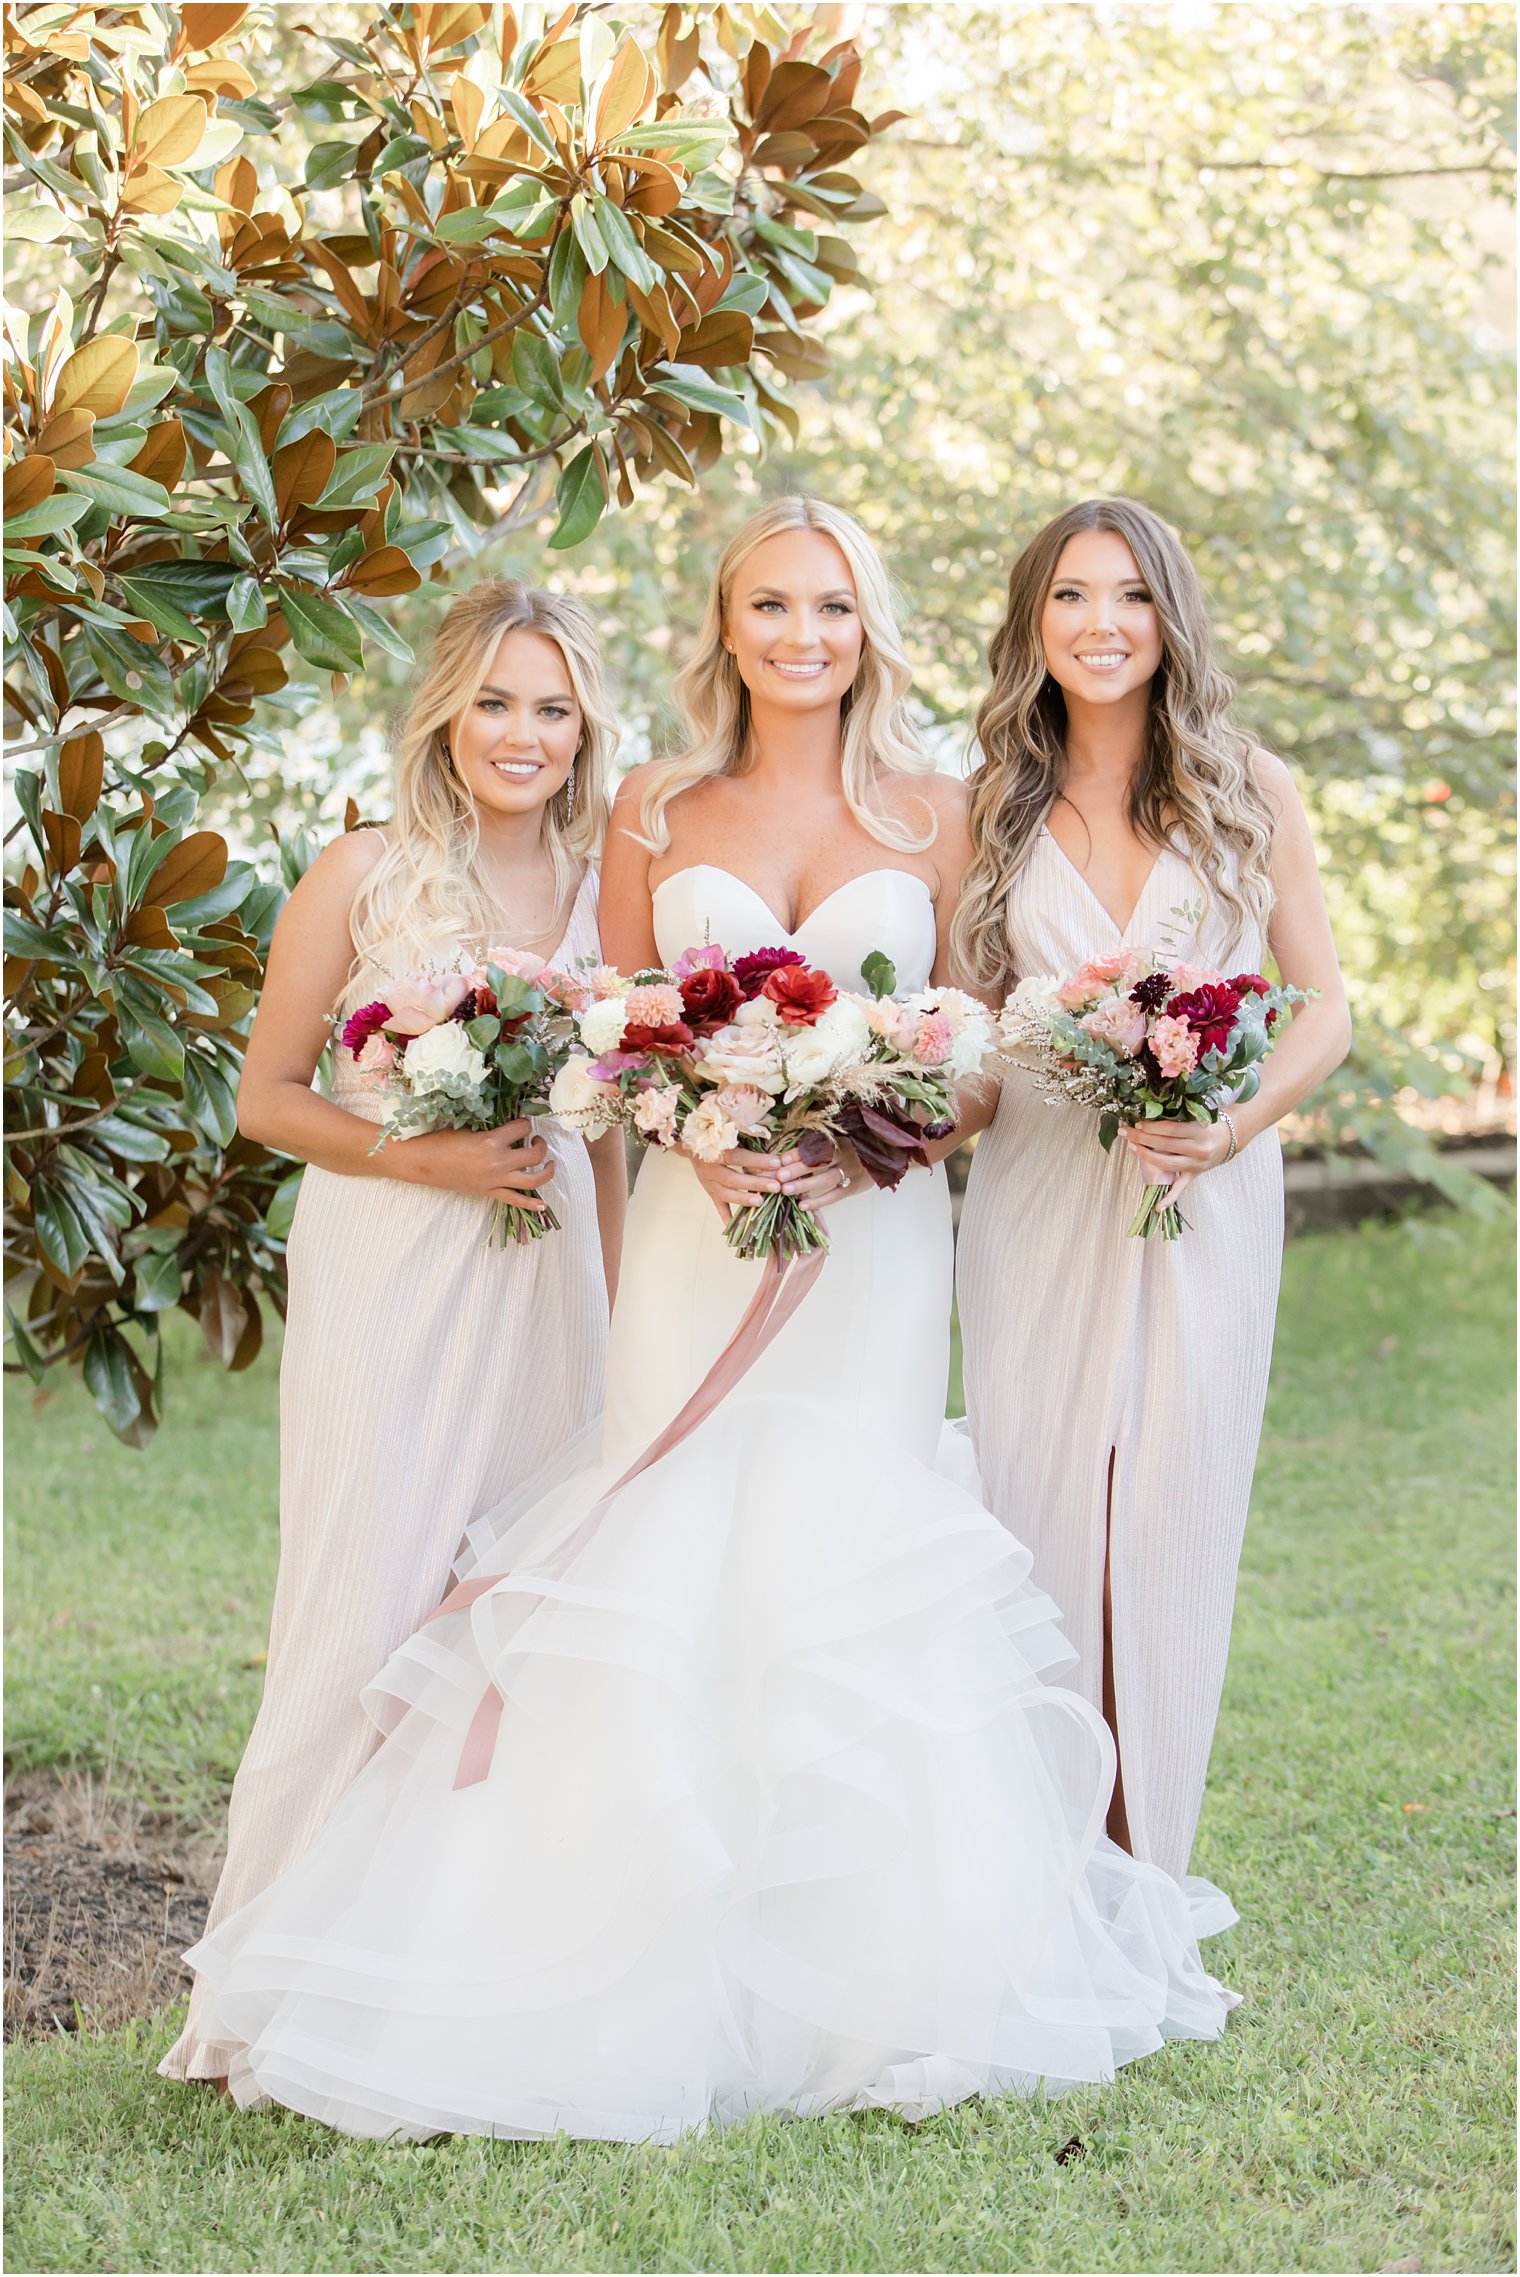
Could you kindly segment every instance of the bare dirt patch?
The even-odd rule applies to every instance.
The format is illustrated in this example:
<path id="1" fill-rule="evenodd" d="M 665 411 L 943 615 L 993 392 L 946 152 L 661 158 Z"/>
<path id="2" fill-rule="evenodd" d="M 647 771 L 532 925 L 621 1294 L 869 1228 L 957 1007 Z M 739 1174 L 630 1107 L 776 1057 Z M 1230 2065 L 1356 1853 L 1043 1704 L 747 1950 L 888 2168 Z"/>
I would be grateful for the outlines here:
<path id="1" fill-rule="evenodd" d="M 6 1791 L 4 1842 L 5 2038 L 118 2024 L 145 2016 L 183 1992 L 191 1981 L 178 1956 L 201 1934 L 219 1862 L 217 1848 L 204 1829 L 143 1808 L 120 1793 L 107 1775 L 69 1773 L 20 1777 Z"/>

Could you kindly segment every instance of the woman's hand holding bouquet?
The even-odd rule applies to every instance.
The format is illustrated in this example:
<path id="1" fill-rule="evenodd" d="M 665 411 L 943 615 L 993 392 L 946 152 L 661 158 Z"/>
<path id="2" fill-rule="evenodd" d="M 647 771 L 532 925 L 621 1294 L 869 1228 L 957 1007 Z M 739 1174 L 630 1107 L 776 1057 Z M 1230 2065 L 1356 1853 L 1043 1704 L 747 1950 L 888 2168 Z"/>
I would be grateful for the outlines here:
<path id="1" fill-rule="evenodd" d="M 998 1025 L 1004 1057 L 1029 1072 L 1046 1096 L 1097 1110 L 1099 1141 L 1107 1151 L 1123 1129 L 1143 1167 L 1168 1172 L 1148 1185 L 1130 1233 L 1174 1240 L 1184 1225 L 1174 1204 L 1191 1178 L 1237 1151 L 1230 1109 L 1254 1096 L 1278 1026 L 1311 993 L 1270 982 L 1257 972 L 1226 976 L 1215 968 L 1176 959 L 1155 948 L 1119 950 L 1065 977 L 1027 978 L 1009 996 Z M 1199 1146 L 1188 1126 L 1203 1126 L 1207 1144 Z"/>
<path id="2" fill-rule="evenodd" d="M 533 1134 L 527 1117 L 548 1112 L 548 1094 L 576 1039 L 574 1014 L 589 994 L 583 981 L 552 969 L 526 951 L 495 947 L 456 970 L 405 975 L 348 1018 L 338 1039 L 390 1103 L 374 1151 L 388 1140 L 449 1132 L 470 1133 L 476 1141 L 465 1169 L 467 1189 L 492 1194 L 490 1241 L 528 1241 L 560 1226 L 552 1208 L 532 1191 L 553 1175 L 542 1140 Z"/>

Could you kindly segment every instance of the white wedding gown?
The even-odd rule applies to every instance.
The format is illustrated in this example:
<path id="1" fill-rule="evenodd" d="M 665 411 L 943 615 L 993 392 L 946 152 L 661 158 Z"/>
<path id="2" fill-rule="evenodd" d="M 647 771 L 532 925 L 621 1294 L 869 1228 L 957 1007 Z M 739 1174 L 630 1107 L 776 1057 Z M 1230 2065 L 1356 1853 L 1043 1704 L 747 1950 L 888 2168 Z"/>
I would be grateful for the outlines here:
<path id="1" fill-rule="evenodd" d="M 569 2135 L 658 2142 L 751 2113 L 887 2106 L 917 2120 L 964 2097 L 1100 2080 L 1170 2037 L 1216 2038 L 1235 1999 L 1203 1970 L 1179 1886 L 1115 1848 L 1102 1833 L 1114 1759 L 1106 1727 L 1088 1703 L 1042 1679 L 1072 1658 L 1022 1547 L 937 1462 L 947 1365 L 952 1229 L 942 1170 L 845 1202 L 828 1219 L 833 1249 L 793 1318 L 712 1416 L 619 1494 L 572 1555 L 563 1551 L 601 1495 L 675 1415 L 734 1331 L 757 1283 L 683 1159 L 651 1151 L 636 1183 L 613 1333 L 605 1436 L 473 1529 L 463 1576 L 503 1576 L 471 1605 L 422 1628 L 376 1677 L 365 1702 L 388 1736 L 305 1857 L 188 1956 L 206 1984 L 213 2037 L 240 2046 L 230 2083 L 240 2104 L 269 2097 L 355 2135 Z M 848 882 L 789 941 L 849 987 L 867 953 L 885 949 L 905 990 L 927 983 L 936 939 L 928 891 L 908 872 L 884 867 Z M 736 954 L 789 939 L 751 887 L 706 864 L 668 878 L 654 902 L 662 957 L 710 939 Z M 493 1681 L 505 1702 L 487 1777 L 456 1788 L 464 1739 Z"/>

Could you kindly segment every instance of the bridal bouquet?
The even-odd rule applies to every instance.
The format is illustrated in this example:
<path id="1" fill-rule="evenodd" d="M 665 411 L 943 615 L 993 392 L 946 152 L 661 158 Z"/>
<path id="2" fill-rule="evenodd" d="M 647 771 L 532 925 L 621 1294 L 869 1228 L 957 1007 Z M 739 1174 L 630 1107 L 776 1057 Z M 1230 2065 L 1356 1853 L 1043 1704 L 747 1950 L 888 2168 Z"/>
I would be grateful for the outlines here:
<path id="1" fill-rule="evenodd" d="M 1065 979 L 1039 976 L 1018 984 L 997 1023 L 1003 1056 L 1031 1071 L 1038 1088 L 1049 1097 L 1097 1110 L 1099 1142 L 1110 1149 L 1121 1125 L 1136 1126 L 1161 1117 L 1215 1123 L 1222 1109 L 1255 1096 L 1280 1021 L 1313 993 L 1270 983 L 1259 973 L 1241 973 L 1229 978 L 1213 967 L 1181 961 L 1158 949 L 1126 949 L 1085 964 Z M 1162 1209 L 1168 1186 L 1158 1182 L 1147 1187 L 1130 1235 L 1175 1239 L 1181 1230 L 1177 1211 Z"/>
<path id="2" fill-rule="evenodd" d="M 574 1012 L 589 994 L 583 981 L 553 970 L 529 952 L 492 947 L 477 962 L 451 971 L 424 971 L 403 976 L 388 987 L 387 996 L 358 1008 L 343 1025 L 339 1039 L 364 1073 L 382 1084 L 392 1104 L 373 1152 L 389 1139 L 445 1128 L 489 1130 L 521 1117 L 548 1111 L 548 1093 L 575 1042 Z M 498 1200 L 492 1204 L 489 1240 L 527 1242 L 560 1225 L 551 1207 L 535 1210 Z"/>
<path id="3" fill-rule="evenodd" d="M 830 1160 L 836 1141 L 850 1145 L 877 1187 L 895 1188 L 911 1164 L 927 1165 L 925 1142 L 953 1129 L 953 1084 L 979 1070 L 992 1045 L 991 1022 L 979 1002 L 952 989 L 896 997 L 894 967 L 877 952 L 861 968 L 872 994 L 851 993 L 791 949 L 765 949 L 731 959 L 720 946 L 689 949 L 669 970 L 644 971 L 629 979 L 605 966 L 590 975 L 590 1001 L 575 1015 L 582 1049 L 562 1067 L 550 1091 L 550 1107 L 568 1127 L 588 1132 L 621 1123 L 650 1145 L 681 1146 L 699 1160 L 716 1162 L 735 1148 L 778 1153 L 794 1147 L 810 1167 Z M 725 1235 L 745 1258 L 788 1257 L 828 1247 L 827 1235 L 810 1209 L 779 1193 L 732 1215 Z"/>

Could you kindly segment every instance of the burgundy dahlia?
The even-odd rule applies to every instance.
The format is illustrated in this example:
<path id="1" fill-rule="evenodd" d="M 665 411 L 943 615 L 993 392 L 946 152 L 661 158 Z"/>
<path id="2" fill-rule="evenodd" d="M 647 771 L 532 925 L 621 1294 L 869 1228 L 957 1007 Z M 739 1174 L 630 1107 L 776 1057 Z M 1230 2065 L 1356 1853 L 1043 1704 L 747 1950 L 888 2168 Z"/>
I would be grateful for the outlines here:
<path id="1" fill-rule="evenodd" d="M 795 950 L 782 948 L 763 948 L 734 960 L 732 971 L 746 1001 L 759 996 L 770 973 L 783 966 L 804 963 Z"/>
<path id="2" fill-rule="evenodd" d="M 361 1052 L 371 1036 L 383 1030 L 391 1015 L 391 1007 L 379 1000 L 375 1000 L 353 1012 L 342 1030 L 340 1041 L 357 1056 Z"/>
<path id="3" fill-rule="evenodd" d="M 1234 987 L 1228 983 L 1210 983 L 1173 998 L 1168 1008 L 1171 1017 L 1186 1020 L 1199 1039 L 1200 1056 L 1211 1050 L 1228 1051 L 1241 1003 Z"/>

